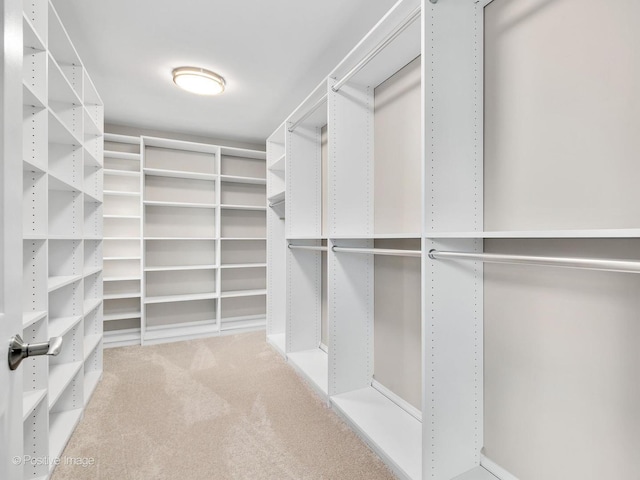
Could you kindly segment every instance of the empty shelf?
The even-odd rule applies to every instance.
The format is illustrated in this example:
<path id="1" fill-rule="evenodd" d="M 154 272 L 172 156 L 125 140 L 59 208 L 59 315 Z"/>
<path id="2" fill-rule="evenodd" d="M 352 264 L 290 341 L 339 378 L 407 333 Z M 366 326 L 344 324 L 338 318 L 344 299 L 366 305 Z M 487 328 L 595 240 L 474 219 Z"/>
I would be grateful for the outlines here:
<path id="1" fill-rule="evenodd" d="M 49 423 L 49 452 L 50 458 L 59 458 L 71 435 L 79 421 L 84 410 L 80 408 L 69 411 L 51 413 Z"/>
<path id="2" fill-rule="evenodd" d="M 87 405 L 101 378 L 103 372 L 99 371 L 89 371 L 84 373 L 84 402 L 85 406 Z"/>
<path id="3" fill-rule="evenodd" d="M 51 408 L 61 396 L 63 392 L 78 372 L 82 367 L 82 362 L 75 362 L 71 363 L 49 365 L 49 408 Z"/>
<path id="4" fill-rule="evenodd" d="M 47 311 L 37 311 L 35 312 L 27 312 L 23 313 L 23 329 L 25 329 L 47 316 Z"/>
<path id="5" fill-rule="evenodd" d="M 104 300 L 112 300 L 123 299 L 134 298 L 138 298 L 141 296 L 140 292 L 133 292 L 129 293 L 109 294 L 107 294 L 103 296 Z"/>
<path id="6" fill-rule="evenodd" d="M 91 299 L 85 300 L 84 305 L 84 312 L 85 316 L 90 313 L 98 307 L 99 307 L 102 302 L 101 298 L 97 299 Z"/>
<path id="7" fill-rule="evenodd" d="M 318 348 L 314 349 L 291 353 L 287 357 L 292 366 L 302 374 L 322 396 L 327 396 L 328 392 L 328 354 Z"/>
<path id="8" fill-rule="evenodd" d="M 123 152 L 104 150 L 104 157 L 107 158 L 119 159 L 128 160 L 140 160 L 140 155 L 136 153 Z M 105 137 L 105 141 L 109 141 L 106 139 Z M 105 172 L 106 174 L 106 169 Z"/>
<path id="9" fill-rule="evenodd" d="M 174 295 L 147 297 L 144 301 L 145 304 L 165 303 L 180 302 L 199 300 L 215 299 L 218 298 L 218 294 L 214 292 L 209 293 L 187 294 Z"/>
<path id="10" fill-rule="evenodd" d="M 233 183 L 253 184 L 260 185 L 266 185 L 266 178 L 249 177 L 226 175 L 221 175 L 220 178 L 222 182 Z"/>
<path id="11" fill-rule="evenodd" d="M 145 271 L 150 272 L 173 271 L 201 270 L 210 270 L 218 268 L 218 266 L 213 264 L 208 265 L 186 265 L 164 266 L 157 266 L 149 267 L 145 268 Z"/>
<path id="12" fill-rule="evenodd" d="M 266 289 L 258 289 L 256 290 L 251 290 L 229 291 L 223 292 L 220 294 L 220 298 L 231 298 L 238 297 L 255 296 L 266 295 Z"/>
<path id="13" fill-rule="evenodd" d="M 140 192 L 119 191 L 113 190 L 104 190 L 103 193 L 104 195 L 117 196 L 138 197 L 140 196 Z"/>
<path id="14" fill-rule="evenodd" d="M 122 176 L 139 177 L 141 172 L 137 171 L 127 170 L 109 169 L 104 169 L 103 171 L 104 175 L 118 176 Z M 105 157 L 107 157 L 106 153 L 105 152 Z"/>
<path id="15" fill-rule="evenodd" d="M 88 269 L 84 272 L 84 276 L 87 277 L 98 273 L 102 271 L 102 267 L 101 266 L 99 267 L 94 267 L 90 269 Z"/>
<path id="16" fill-rule="evenodd" d="M 217 174 L 182 171 L 159 169 L 145 168 L 144 171 L 145 175 L 156 176 L 161 176 L 175 178 L 179 178 L 214 181 L 217 177 Z"/>
<path id="17" fill-rule="evenodd" d="M 266 210 L 266 206 L 260 206 L 238 205 L 221 205 L 222 210 L 223 209 L 230 210 L 250 210 L 261 211 Z"/>
<path id="18" fill-rule="evenodd" d="M 40 403 L 46 395 L 47 391 L 46 389 L 36 390 L 28 391 L 23 393 L 23 421 L 26 420 Z"/>
<path id="19" fill-rule="evenodd" d="M 98 345 L 102 339 L 102 334 L 95 334 L 93 335 L 89 335 L 85 336 L 84 341 L 84 361 L 88 358 Z"/>
<path id="20" fill-rule="evenodd" d="M 116 313 L 112 314 L 104 314 L 103 320 L 106 322 L 111 321 L 141 318 L 141 314 L 140 310 L 135 312 Z"/>
<path id="21" fill-rule="evenodd" d="M 194 208 L 213 209 L 217 207 L 217 205 L 213 204 L 178 202 L 156 201 L 144 201 L 144 205 L 147 206 L 175 207 L 188 208 Z"/>
<path id="22" fill-rule="evenodd" d="M 270 171 L 284 171 L 285 169 L 285 161 L 286 155 L 284 154 L 278 158 L 269 168 Z"/>
<path id="23" fill-rule="evenodd" d="M 141 277 L 137 276 L 122 276 L 120 277 L 107 277 L 103 279 L 103 282 L 110 282 L 129 281 L 139 281 Z"/>
<path id="24" fill-rule="evenodd" d="M 267 264 L 265 263 L 246 263 L 242 264 L 225 264 L 220 266 L 221 269 L 228 269 L 249 268 L 262 268 L 267 266 Z"/>
<path id="25" fill-rule="evenodd" d="M 49 322 L 48 331 L 50 337 L 55 337 L 64 335 L 72 329 L 82 320 L 82 316 L 74 316 L 51 318 Z"/>
<path id="26" fill-rule="evenodd" d="M 48 291 L 51 292 L 68 285 L 78 281 L 82 279 L 82 276 L 78 275 L 71 276 L 57 276 L 48 278 Z"/>

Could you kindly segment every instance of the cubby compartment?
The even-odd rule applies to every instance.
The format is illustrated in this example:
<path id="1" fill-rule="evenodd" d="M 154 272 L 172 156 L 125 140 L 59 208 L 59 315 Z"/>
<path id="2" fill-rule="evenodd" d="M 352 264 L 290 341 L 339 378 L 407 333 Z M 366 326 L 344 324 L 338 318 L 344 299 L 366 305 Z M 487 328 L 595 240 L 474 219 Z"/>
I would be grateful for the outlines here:
<path id="1" fill-rule="evenodd" d="M 140 226 L 140 218 L 134 215 L 130 217 L 124 216 L 119 217 L 117 216 L 106 215 L 104 219 L 104 228 L 105 232 L 108 232 L 109 238 L 133 238 L 141 236 Z"/>
<path id="2" fill-rule="evenodd" d="M 83 175 L 83 150 L 80 146 L 49 143 L 48 170 L 49 174 L 57 179 L 60 183 L 64 183 L 77 190 L 81 190 L 83 185 L 84 176 Z"/>
<path id="3" fill-rule="evenodd" d="M 23 14 L 29 25 L 28 31 L 34 32 L 29 36 L 36 36 L 41 47 L 46 46 L 48 35 L 48 1 L 44 0 L 23 0 L 22 2 Z"/>
<path id="4" fill-rule="evenodd" d="M 83 399 L 84 389 L 82 362 L 76 363 L 64 366 L 69 370 L 58 374 L 61 378 L 66 380 L 62 373 L 67 374 L 70 372 L 75 372 L 71 381 L 67 384 L 65 389 L 50 410 L 49 417 L 49 454 L 54 458 L 60 458 L 67 443 L 82 416 L 84 405 Z M 74 370 L 71 370 L 71 365 L 73 365 Z"/>
<path id="5" fill-rule="evenodd" d="M 103 243 L 104 260 L 109 261 L 113 259 L 124 258 L 130 258 L 139 259 L 141 256 L 141 241 L 138 239 L 105 239 Z"/>
<path id="6" fill-rule="evenodd" d="M 78 55 L 58 15 L 53 6 L 49 3 L 48 22 L 48 47 L 49 51 L 52 56 L 60 66 L 61 72 L 64 72 L 64 76 L 74 93 L 80 104 L 83 98 L 83 80 L 84 80 L 82 64 Z"/>
<path id="7" fill-rule="evenodd" d="M 88 155 L 90 157 L 84 157 L 91 159 L 91 163 L 98 166 L 103 166 L 103 155 L 104 151 L 103 142 L 103 136 L 91 136 L 85 136 L 84 141 L 85 155 Z"/>
<path id="8" fill-rule="evenodd" d="M 140 193 L 140 180 L 139 176 L 119 175 L 107 174 L 104 178 L 104 190 L 111 192 L 119 192 Z"/>
<path id="9" fill-rule="evenodd" d="M 105 280 L 110 279 L 139 279 L 141 274 L 140 259 L 124 258 L 122 259 L 115 259 L 106 261 L 104 265 L 103 272 Z"/>
<path id="10" fill-rule="evenodd" d="M 145 138 L 144 161 L 144 169 L 158 170 L 166 172 L 171 172 L 175 177 L 179 176 L 180 172 L 198 174 L 212 175 L 217 173 L 216 162 L 216 155 L 217 147 L 204 145 L 192 144 L 185 142 L 177 142 L 167 141 L 168 145 L 180 143 L 184 143 L 185 149 L 165 148 L 154 145 L 163 143 L 162 139 L 151 139 Z"/>
<path id="11" fill-rule="evenodd" d="M 227 148 L 223 147 L 221 158 L 221 175 L 226 176 L 266 179 L 266 163 L 264 157 L 256 152 L 251 152 L 253 155 L 249 156 L 250 152 L 237 149 Z"/>
<path id="12" fill-rule="evenodd" d="M 47 170 L 48 146 L 48 124 L 49 114 L 46 108 L 26 106 L 23 109 L 23 133 L 22 137 L 23 145 L 22 151 L 23 155 L 23 160 L 30 165 L 43 172 Z"/>
<path id="13" fill-rule="evenodd" d="M 102 376 L 103 366 L 103 352 L 101 345 L 102 340 L 99 340 L 91 352 L 86 359 L 84 365 L 83 377 L 84 385 L 84 402 L 86 406 L 97 386 Z"/>
<path id="14" fill-rule="evenodd" d="M 226 205 L 255 206 L 264 207 L 266 202 L 266 186 L 264 185 L 224 181 L 223 179 L 221 191 L 221 204 Z"/>
<path id="15" fill-rule="evenodd" d="M 47 378 L 48 370 L 48 363 L 46 357 L 41 356 L 30 358 L 22 363 L 21 367 L 23 371 L 23 417 L 30 415 L 45 396 L 48 388 Z M 21 336 L 25 343 L 40 343 L 48 341 L 46 315 L 39 320 L 31 324 L 24 329 Z"/>
<path id="16" fill-rule="evenodd" d="M 145 283 L 146 303 L 176 300 L 189 300 L 192 296 L 211 295 L 215 295 L 216 291 L 216 275 L 214 270 L 194 270 L 192 271 L 178 271 L 148 272 L 145 273 L 146 282 Z"/>
<path id="17" fill-rule="evenodd" d="M 103 257 L 102 240 L 84 240 L 84 266 L 83 270 L 85 275 L 92 274 L 103 268 Z"/>
<path id="18" fill-rule="evenodd" d="M 104 166 L 105 170 L 116 172 L 123 172 L 131 174 L 136 174 L 139 176 L 141 168 L 140 161 L 140 156 L 135 145 L 124 144 L 128 147 L 128 150 L 136 150 L 135 154 L 128 151 L 107 150 L 114 147 L 111 145 L 120 145 L 109 142 L 110 143 L 105 142 L 104 161 Z"/>
<path id="19" fill-rule="evenodd" d="M 262 295 L 238 298 L 223 298 L 220 300 L 221 304 L 221 312 L 220 329 L 223 331 L 232 329 L 253 328 L 263 327 L 265 323 L 266 311 L 266 296 Z"/>
<path id="20" fill-rule="evenodd" d="M 221 217 L 221 238 L 266 238 L 266 217 L 264 211 L 240 210 L 222 210 Z"/>
<path id="21" fill-rule="evenodd" d="M 242 268 L 223 268 L 221 273 L 222 295 L 227 296 L 261 294 L 266 294 L 266 276 L 264 267 L 244 267 Z"/>
<path id="22" fill-rule="evenodd" d="M 131 298 L 140 297 L 141 291 L 140 284 L 140 280 L 125 280 L 127 281 L 113 282 L 106 282 L 104 285 L 104 299 L 106 300 L 110 299 Z"/>
<path id="23" fill-rule="evenodd" d="M 44 238 L 47 233 L 47 194 L 48 190 L 47 183 L 47 175 L 23 161 L 24 170 L 23 173 L 23 197 L 22 201 L 23 221 L 23 236 L 29 238 Z"/>
<path id="24" fill-rule="evenodd" d="M 61 236 L 68 237 L 81 238 L 83 234 L 83 196 L 81 192 L 73 189 L 65 184 L 55 182 L 54 177 L 49 176 L 49 201 L 48 205 L 49 221 L 48 232 L 51 237 Z"/>
<path id="25" fill-rule="evenodd" d="M 137 217 L 139 218 L 141 214 L 140 200 L 138 196 L 120 196 L 106 195 L 103 208 L 105 217 L 112 216 Z"/>
<path id="26" fill-rule="evenodd" d="M 226 266 L 233 265 L 262 264 L 266 262 L 266 250 L 267 246 L 265 240 L 226 240 L 221 242 L 221 265 Z"/>
<path id="27" fill-rule="evenodd" d="M 199 332 L 212 332 L 217 331 L 217 326 L 215 316 L 217 300 L 211 299 L 199 300 L 162 304 L 152 304 L 146 306 L 146 322 L 147 330 L 144 335 L 152 340 L 158 338 L 162 338 L 162 330 L 179 327 L 183 330 L 176 332 L 172 332 L 172 336 L 193 334 Z"/>
<path id="28" fill-rule="evenodd" d="M 127 298 L 121 298 L 105 299 L 104 304 L 104 318 L 105 322 L 127 319 L 138 319 L 139 324 L 140 313 L 141 315 L 139 292 L 137 297 Z M 109 295 L 114 295 L 113 289 L 109 289 Z M 123 290 L 124 293 L 127 290 Z"/>
<path id="29" fill-rule="evenodd" d="M 103 237 L 103 204 L 100 202 L 96 202 L 92 197 L 85 197 L 84 210 L 84 237 L 92 239 L 101 238 Z"/>
<path id="30" fill-rule="evenodd" d="M 59 289 L 49 294 L 49 329 L 48 333 L 51 337 L 64 335 L 72 328 L 81 322 L 83 314 L 83 288 L 81 282 L 76 282 Z"/>
<path id="31" fill-rule="evenodd" d="M 213 266 L 217 265 L 216 256 L 216 240 L 190 240 L 186 241 L 178 240 L 145 240 L 146 270 L 152 270 L 154 269 L 205 266 L 206 265 Z"/>
<path id="32" fill-rule="evenodd" d="M 102 201 L 103 196 L 102 194 L 104 187 L 102 167 L 90 164 L 85 166 L 84 171 L 84 192 L 94 199 Z"/>
<path id="33" fill-rule="evenodd" d="M 83 275 L 83 255 L 82 240 L 49 240 L 49 253 L 48 258 L 49 270 L 48 270 L 50 278 L 56 277 L 75 276 Z"/>
<path id="34" fill-rule="evenodd" d="M 48 56 L 46 51 L 33 44 L 37 43 L 37 39 L 32 38 L 32 45 L 25 44 L 23 56 L 23 104 L 41 108 L 47 105 L 47 62 Z"/>
<path id="35" fill-rule="evenodd" d="M 216 204 L 216 185 L 214 180 L 203 180 L 188 178 L 172 177 L 161 175 L 145 174 L 145 202 L 168 203 L 166 204 L 176 203 L 212 206 Z"/>
<path id="36" fill-rule="evenodd" d="M 214 209 L 204 208 L 189 208 L 145 205 L 145 238 L 153 237 L 170 238 L 215 238 L 216 234 L 216 225 L 215 221 L 216 213 Z"/>

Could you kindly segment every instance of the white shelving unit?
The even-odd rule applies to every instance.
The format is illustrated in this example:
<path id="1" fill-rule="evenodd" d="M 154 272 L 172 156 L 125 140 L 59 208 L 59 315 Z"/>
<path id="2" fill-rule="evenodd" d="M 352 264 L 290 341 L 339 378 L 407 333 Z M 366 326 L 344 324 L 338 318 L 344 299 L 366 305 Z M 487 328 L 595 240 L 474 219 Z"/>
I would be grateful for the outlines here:
<path id="1" fill-rule="evenodd" d="M 35 0 L 23 3 L 23 199 L 23 339 L 28 343 L 46 341 L 55 335 L 63 338 L 62 352 L 57 357 L 40 357 L 26 360 L 22 366 L 24 382 L 23 405 L 24 433 L 24 454 L 36 458 L 56 458 L 60 456 L 102 374 L 102 299 L 103 215 L 102 194 L 103 104 L 53 6 L 47 0 Z M 49 478 L 53 466 L 45 463 L 24 463 L 24 479 Z"/>
<path id="2" fill-rule="evenodd" d="M 142 311 L 141 305 L 142 257 L 142 182 L 140 144 L 140 138 L 106 133 L 105 137 L 104 204 L 104 291 L 105 296 L 104 321 L 105 345 L 116 346 L 140 343 Z"/>
<path id="3" fill-rule="evenodd" d="M 265 325 L 266 271 L 265 225 L 266 175 L 264 152 L 152 137 L 131 137 L 107 134 L 105 209 L 105 332 L 108 345 L 118 345 L 156 343 L 220 334 L 227 331 L 261 328 Z"/>
<path id="4" fill-rule="evenodd" d="M 637 358 L 634 342 L 640 331 L 637 323 L 638 249 L 637 130 L 638 125 L 637 90 L 630 86 L 628 72 L 640 70 L 638 58 L 629 47 L 625 19 L 637 17 L 638 7 L 627 3 L 603 6 L 598 1 L 550 3 L 401 0 L 267 140 L 268 274 L 267 339 L 402 479 L 475 480 L 530 478 L 636 478 L 640 468 L 633 455 L 623 455 L 639 427 Z M 580 21 L 566 23 L 579 10 Z"/>

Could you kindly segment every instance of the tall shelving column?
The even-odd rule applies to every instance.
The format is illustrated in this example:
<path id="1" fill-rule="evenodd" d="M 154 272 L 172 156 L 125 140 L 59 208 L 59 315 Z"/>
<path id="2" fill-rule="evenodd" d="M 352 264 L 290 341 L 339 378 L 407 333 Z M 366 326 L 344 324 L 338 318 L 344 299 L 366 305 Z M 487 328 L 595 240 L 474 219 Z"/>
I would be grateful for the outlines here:
<path id="1" fill-rule="evenodd" d="M 219 262 L 217 255 L 219 205 L 217 201 L 218 191 L 218 160 L 221 150 L 217 146 L 142 136 L 143 190 L 143 228 L 144 243 L 143 252 L 142 343 L 154 343 L 217 334 L 219 330 L 218 304 L 219 294 L 218 274 Z"/>
<path id="2" fill-rule="evenodd" d="M 27 343 L 47 341 L 51 337 L 63 337 L 62 351 L 57 357 L 40 357 L 26 360 L 22 366 L 24 374 L 23 417 L 24 423 L 23 454 L 35 457 L 59 458 L 102 374 L 102 178 L 103 104 L 52 5 L 45 0 L 23 2 L 23 105 L 23 261 L 24 295 L 23 338 Z M 54 465 L 41 462 L 24 464 L 24 478 L 48 478 Z"/>
<path id="3" fill-rule="evenodd" d="M 141 205 L 142 185 L 140 151 L 140 137 L 109 134 L 105 134 L 105 152 L 104 189 L 105 193 L 104 214 L 104 228 L 105 236 L 104 257 L 105 345 L 116 346 L 139 344 L 141 340 L 142 225 Z"/>
<path id="4" fill-rule="evenodd" d="M 285 220 L 286 199 L 285 182 L 285 165 L 286 161 L 285 146 L 285 124 L 283 124 L 267 139 L 267 200 L 268 204 L 267 219 L 267 327 L 267 339 L 281 354 L 285 355 L 286 335 L 286 255 Z"/>
<path id="5" fill-rule="evenodd" d="M 266 160 L 265 153 L 251 150 L 226 147 L 220 147 L 220 219 L 219 236 L 225 241 L 220 241 L 220 272 L 219 276 L 220 294 L 219 309 L 220 331 L 257 328 L 265 326 L 266 308 Z M 247 240 L 231 240 L 240 237 Z"/>

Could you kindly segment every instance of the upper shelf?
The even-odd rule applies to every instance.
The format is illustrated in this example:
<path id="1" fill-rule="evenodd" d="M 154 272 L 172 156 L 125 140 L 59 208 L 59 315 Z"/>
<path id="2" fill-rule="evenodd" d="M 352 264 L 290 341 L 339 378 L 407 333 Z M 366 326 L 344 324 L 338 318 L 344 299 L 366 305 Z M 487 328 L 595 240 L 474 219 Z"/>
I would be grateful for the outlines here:
<path id="1" fill-rule="evenodd" d="M 145 175 L 153 176 L 157 176 L 179 178 L 213 181 L 217 178 L 216 174 L 193 172 L 186 171 L 172 170 L 149 168 L 144 168 Z"/>
<path id="2" fill-rule="evenodd" d="M 542 230 L 520 231 L 477 231 L 441 232 L 426 232 L 425 238 L 430 239 L 449 238 L 453 239 L 458 238 L 485 238 L 489 239 L 510 238 L 640 238 L 640 229 L 590 229 L 586 230 Z"/>
<path id="3" fill-rule="evenodd" d="M 285 164 L 286 154 L 282 154 L 269 168 L 270 171 L 285 171 Z"/>

